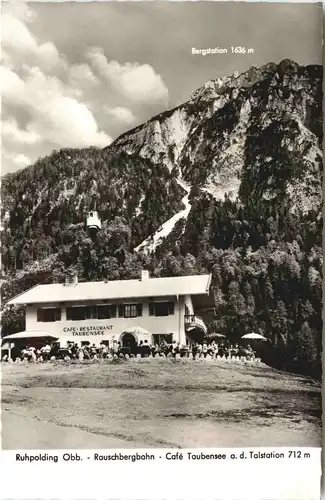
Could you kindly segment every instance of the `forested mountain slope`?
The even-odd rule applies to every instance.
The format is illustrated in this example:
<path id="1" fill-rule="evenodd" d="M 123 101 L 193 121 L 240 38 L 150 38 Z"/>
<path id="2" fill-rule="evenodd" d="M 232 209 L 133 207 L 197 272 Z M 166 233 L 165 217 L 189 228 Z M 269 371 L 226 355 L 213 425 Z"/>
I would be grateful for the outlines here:
<path id="1" fill-rule="evenodd" d="M 137 277 L 144 266 L 157 276 L 212 272 L 215 309 L 204 313 L 212 328 L 225 333 L 235 340 L 246 331 L 260 331 L 272 340 L 275 356 L 272 362 L 293 369 L 303 366 L 307 373 L 316 373 L 321 346 L 322 196 L 322 66 L 303 67 L 286 60 L 277 65 L 272 63 L 258 69 L 252 68 L 243 74 L 208 82 L 194 93 L 189 101 L 124 134 L 107 148 L 65 149 L 40 159 L 32 166 L 2 179 L 2 291 L 3 301 L 37 283 L 64 280 L 67 270 L 78 273 L 80 280 L 119 279 Z M 103 228 L 94 241 L 86 234 L 83 223 L 86 210 L 98 209 L 103 222 Z M 22 328 L 20 313 L 6 310 L 3 315 L 3 334 Z M 156 238 L 162 225 L 164 238 Z"/>

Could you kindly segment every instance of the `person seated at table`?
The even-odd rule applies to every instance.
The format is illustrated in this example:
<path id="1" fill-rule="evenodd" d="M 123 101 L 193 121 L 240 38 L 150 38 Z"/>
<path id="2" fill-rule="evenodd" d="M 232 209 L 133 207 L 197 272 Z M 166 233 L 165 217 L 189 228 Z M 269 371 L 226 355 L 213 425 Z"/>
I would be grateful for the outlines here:
<path id="1" fill-rule="evenodd" d="M 231 344 L 229 348 L 229 358 L 232 358 L 235 354 L 235 349 L 233 345 Z"/>
<path id="2" fill-rule="evenodd" d="M 84 359 L 90 360 L 91 359 L 90 350 L 88 345 L 84 345 L 83 348 L 84 355 Z"/>
<path id="3" fill-rule="evenodd" d="M 202 346 L 202 353 L 205 359 L 207 357 L 208 351 L 208 346 L 206 342 L 204 342 Z"/>
<path id="4" fill-rule="evenodd" d="M 151 353 L 154 358 L 155 356 L 158 352 L 159 346 L 157 344 L 153 344 L 151 347 Z"/>
<path id="5" fill-rule="evenodd" d="M 78 347 L 77 354 L 77 358 L 80 360 L 78 361 L 83 361 L 84 357 L 84 349 L 82 347 Z"/>
<path id="6" fill-rule="evenodd" d="M 218 354 L 221 358 L 222 357 L 225 355 L 225 347 L 224 343 L 221 343 L 218 349 Z"/>
<path id="7" fill-rule="evenodd" d="M 247 347 L 247 357 L 250 361 L 251 360 L 255 358 L 255 354 L 251 346 L 249 344 Z"/>
<path id="8" fill-rule="evenodd" d="M 243 346 L 239 346 L 238 355 L 241 358 L 246 357 L 247 351 Z"/>
<path id="9" fill-rule="evenodd" d="M 107 358 L 109 351 L 109 347 L 107 345 L 103 344 L 102 345 L 102 356 L 105 360 Z"/>
<path id="10" fill-rule="evenodd" d="M 51 347 L 49 344 L 47 344 L 41 348 L 41 355 L 44 361 L 48 361 L 50 359 Z"/>
<path id="11" fill-rule="evenodd" d="M 35 361 L 36 359 L 36 354 L 35 350 L 36 351 L 35 347 L 31 346 L 28 347 L 28 352 L 27 357 L 28 355 L 28 361 Z"/>
<path id="12" fill-rule="evenodd" d="M 182 345 L 180 348 L 180 355 L 183 359 L 183 357 L 188 357 L 189 355 L 189 347 L 186 345 Z"/>
<path id="13" fill-rule="evenodd" d="M 192 355 L 194 359 L 195 357 L 198 352 L 198 347 L 196 343 L 194 342 L 192 345 Z"/>
<path id="14" fill-rule="evenodd" d="M 163 341 L 162 345 L 161 343 L 161 354 L 165 357 L 167 356 L 169 352 L 170 346 L 166 341 Z"/>
<path id="15" fill-rule="evenodd" d="M 75 341 L 73 344 L 72 342 L 71 348 L 72 358 L 75 359 L 77 358 L 78 349 L 78 345 Z"/>
<path id="16" fill-rule="evenodd" d="M 178 353 L 179 355 L 180 350 L 180 346 L 178 342 L 174 341 L 173 340 L 171 352 L 174 358 Z"/>
<path id="17" fill-rule="evenodd" d="M 119 350 L 119 346 L 116 340 L 114 340 L 113 342 L 112 349 L 113 356 L 115 354 L 116 356 Z"/>
<path id="18" fill-rule="evenodd" d="M 212 356 L 214 356 L 216 351 L 216 343 L 214 340 L 208 347 L 208 353 Z"/>

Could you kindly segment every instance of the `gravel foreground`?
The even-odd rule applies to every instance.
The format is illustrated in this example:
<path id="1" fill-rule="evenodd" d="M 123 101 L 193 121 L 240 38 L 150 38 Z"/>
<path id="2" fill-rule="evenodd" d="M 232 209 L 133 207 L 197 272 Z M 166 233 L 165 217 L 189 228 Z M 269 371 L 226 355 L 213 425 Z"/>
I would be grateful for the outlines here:
<path id="1" fill-rule="evenodd" d="M 2 363 L 2 449 L 98 449 L 170 447 L 176 448 L 191 447 L 210 447 L 321 446 L 321 385 L 311 379 L 274 370 L 264 365 L 252 366 L 219 365 L 215 363 L 159 361 L 155 362 L 140 360 L 140 362 L 66 364 L 60 363 L 16 365 Z"/>

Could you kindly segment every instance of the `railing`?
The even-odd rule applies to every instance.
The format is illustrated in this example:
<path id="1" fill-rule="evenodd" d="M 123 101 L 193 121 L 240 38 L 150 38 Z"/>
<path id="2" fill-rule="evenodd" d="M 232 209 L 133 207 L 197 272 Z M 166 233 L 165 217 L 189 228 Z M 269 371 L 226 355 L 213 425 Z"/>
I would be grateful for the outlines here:
<path id="1" fill-rule="evenodd" d="M 200 317 L 193 314 L 189 314 L 184 316 L 185 326 L 195 326 L 200 328 L 206 332 L 207 330 L 207 328 L 204 322 Z"/>

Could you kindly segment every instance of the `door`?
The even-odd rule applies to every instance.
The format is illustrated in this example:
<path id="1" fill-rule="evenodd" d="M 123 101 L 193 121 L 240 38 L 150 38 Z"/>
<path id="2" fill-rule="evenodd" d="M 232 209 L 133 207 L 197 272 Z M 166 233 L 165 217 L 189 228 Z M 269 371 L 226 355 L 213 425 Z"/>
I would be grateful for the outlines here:
<path id="1" fill-rule="evenodd" d="M 136 354 L 137 350 L 137 342 L 133 334 L 129 333 L 127 333 L 123 335 L 122 340 L 122 346 L 128 348 L 129 348 L 131 353 Z"/>

